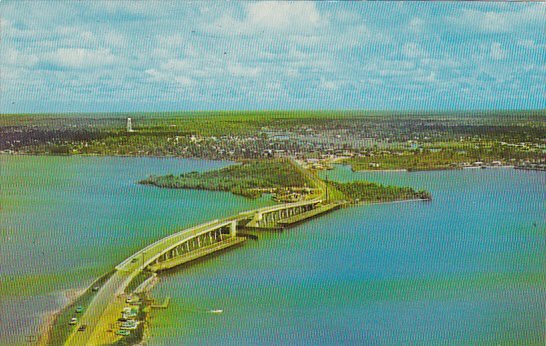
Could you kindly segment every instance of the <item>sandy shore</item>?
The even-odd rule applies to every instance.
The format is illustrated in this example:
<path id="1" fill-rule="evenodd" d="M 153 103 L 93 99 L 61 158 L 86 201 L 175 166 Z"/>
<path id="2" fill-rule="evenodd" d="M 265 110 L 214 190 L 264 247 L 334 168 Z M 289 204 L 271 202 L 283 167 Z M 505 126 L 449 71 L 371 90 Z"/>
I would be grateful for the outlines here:
<path id="1" fill-rule="evenodd" d="M 37 345 L 43 346 L 48 344 L 54 324 L 59 315 L 63 310 L 67 306 L 71 304 L 87 290 L 83 288 L 81 289 L 69 289 L 62 291 L 60 295 L 62 300 L 61 306 L 58 309 L 47 312 L 46 311 L 42 317 L 39 329 L 39 337 L 37 341 Z"/>

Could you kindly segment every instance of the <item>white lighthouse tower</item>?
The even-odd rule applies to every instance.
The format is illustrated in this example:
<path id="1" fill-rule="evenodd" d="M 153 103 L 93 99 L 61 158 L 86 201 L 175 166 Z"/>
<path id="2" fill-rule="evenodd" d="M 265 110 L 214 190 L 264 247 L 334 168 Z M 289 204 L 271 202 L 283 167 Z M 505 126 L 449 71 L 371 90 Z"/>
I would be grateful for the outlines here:
<path id="1" fill-rule="evenodd" d="M 129 116 L 127 119 L 127 127 L 126 125 L 127 132 L 134 132 L 134 130 L 132 128 L 132 120 Z"/>

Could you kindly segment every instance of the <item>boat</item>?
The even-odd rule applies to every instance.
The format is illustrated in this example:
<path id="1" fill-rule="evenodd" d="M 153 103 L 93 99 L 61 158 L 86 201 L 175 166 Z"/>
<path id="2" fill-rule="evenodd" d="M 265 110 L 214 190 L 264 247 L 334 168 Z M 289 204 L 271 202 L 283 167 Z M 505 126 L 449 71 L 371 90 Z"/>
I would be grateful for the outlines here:
<path id="1" fill-rule="evenodd" d="M 221 309 L 215 309 L 213 310 L 209 310 L 209 313 L 219 314 L 223 313 L 223 310 Z"/>

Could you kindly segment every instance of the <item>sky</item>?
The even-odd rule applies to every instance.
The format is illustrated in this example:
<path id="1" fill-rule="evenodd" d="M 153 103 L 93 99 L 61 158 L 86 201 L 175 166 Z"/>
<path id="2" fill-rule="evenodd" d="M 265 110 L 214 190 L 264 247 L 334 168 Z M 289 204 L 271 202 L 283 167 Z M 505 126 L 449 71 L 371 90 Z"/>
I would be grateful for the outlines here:
<path id="1" fill-rule="evenodd" d="M 546 109 L 546 3 L 371 2 L 206 2 L 36 1 L 32 2 L 0 0 L 0 113 L 168 111 L 204 110 L 307 109 L 420 110 L 523 109 Z"/>

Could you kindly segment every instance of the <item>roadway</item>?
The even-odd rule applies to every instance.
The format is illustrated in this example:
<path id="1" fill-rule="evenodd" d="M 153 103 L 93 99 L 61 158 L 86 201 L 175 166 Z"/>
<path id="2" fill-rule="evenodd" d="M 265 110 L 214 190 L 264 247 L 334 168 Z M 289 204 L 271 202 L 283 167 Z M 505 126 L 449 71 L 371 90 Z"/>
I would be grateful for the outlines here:
<path id="1" fill-rule="evenodd" d="M 200 233 L 205 230 L 229 221 L 238 220 L 257 212 L 268 210 L 274 210 L 302 204 L 306 204 L 313 201 L 290 203 L 263 208 L 242 213 L 236 216 L 227 218 L 222 220 L 216 220 L 187 229 L 181 231 L 161 239 L 135 253 L 117 266 L 116 271 L 102 286 L 89 304 L 87 308 L 80 317 L 79 322 L 65 344 L 69 346 L 78 346 L 87 345 L 91 339 L 96 340 L 98 336 L 94 336 L 95 331 L 102 332 L 103 328 L 96 328 L 101 322 L 104 323 L 101 319 L 108 309 L 110 304 L 110 311 L 114 308 L 116 297 L 122 294 L 133 278 L 155 260 L 164 251 L 187 239 Z M 324 194 L 324 183 L 306 172 L 295 162 L 291 161 L 294 165 L 311 179 L 319 188 L 323 190 L 319 197 L 312 200 L 319 202 L 319 200 Z M 83 331 L 77 331 L 78 327 L 85 324 L 87 328 Z"/>
<path id="2" fill-rule="evenodd" d="M 187 229 L 159 240 L 134 254 L 117 266 L 114 274 L 101 287 L 79 319 L 78 324 L 74 327 L 74 331 L 67 340 L 65 345 L 72 346 L 79 346 L 86 345 L 93 335 L 94 332 L 108 306 L 118 295 L 122 294 L 133 278 L 150 263 L 154 261 L 158 254 L 172 246 L 203 230 L 214 226 L 220 223 L 217 219 L 210 222 Z M 85 324 L 87 328 L 83 331 L 77 331 L 78 327 Z"/>
<path id="3" fill-rule="evenodd" d="M 99 290 L 79 320 L 79 323 L 74 327 L 75 331 L 70 336 L 65 344 L 66 345 L 82 346 L 87 344 L 87 342 L 91 337 L 103 313 L 119 289 L 124 286 L 124 284 L 130 276 L 130 274 L 126 272 L 116 271 L 104 285 Z M 87 325 L 85 331 L 77 331 L 78 327 L 83 324 Z"/>

